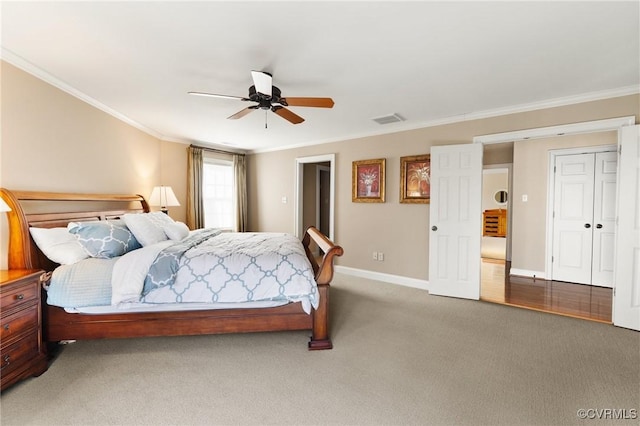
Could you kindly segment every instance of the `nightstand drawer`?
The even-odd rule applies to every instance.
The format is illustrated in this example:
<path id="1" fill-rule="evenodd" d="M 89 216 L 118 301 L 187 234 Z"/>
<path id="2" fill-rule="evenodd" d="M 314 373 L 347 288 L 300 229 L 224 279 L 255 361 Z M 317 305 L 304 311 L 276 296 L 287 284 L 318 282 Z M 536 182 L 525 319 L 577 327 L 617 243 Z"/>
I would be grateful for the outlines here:
<path id="1" fill-rule="evenodd" d="M 6 377 L 21 366 L 26 364 L 32 359 L 39 355 L 38 333 L 34 331 L 35 332 L 31 334 L 10 346 L 0 351 L 0 369 L 2 377 Z"/>
<path id="2" fill-rule="evenodd" d="M 3 343 L 12 337 L 28 331 L 31 329 L 37 329 L 39 324 L 38 319 L 38 307 L 36 303 L 31 308 L 25 309 L 9 315 L 0 319 L 0 341 Z"/>
<path id="3" fill-rule="evenodd" d="M 17 288 L 2 293 L 0 303 L 4 312 L 5 312 L 17 305 L 33 300 L 37 300 L 39 293 L 39 281 L 33 281 Z"/>
<path id="4" fill-rule="evenodd" d="M 43 271 L 31 269 L 15 269 L 11 270 L 0 270 L 0 392 L 19 381 L 34 376 L 38 376 L 47 370 L 47 362 L 46 347 L 42 341 L 41 291 L 40 287 Z"/>

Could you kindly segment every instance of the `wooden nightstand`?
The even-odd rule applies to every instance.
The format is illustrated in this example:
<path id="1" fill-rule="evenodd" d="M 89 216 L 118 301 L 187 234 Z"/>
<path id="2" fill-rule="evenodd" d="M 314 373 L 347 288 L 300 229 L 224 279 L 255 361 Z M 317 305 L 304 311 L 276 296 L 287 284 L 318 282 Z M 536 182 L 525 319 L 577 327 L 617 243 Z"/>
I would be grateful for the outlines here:
<path id="1" fill-rule="evenodd" d="M 39 270 L 0 270 L 0 374 L 1 390 L 25 378 L 42 374 L 47 368 L 47 359 L 45 346 L 42 337 L 42 319 L 40 278 L 44 272 Z"/>

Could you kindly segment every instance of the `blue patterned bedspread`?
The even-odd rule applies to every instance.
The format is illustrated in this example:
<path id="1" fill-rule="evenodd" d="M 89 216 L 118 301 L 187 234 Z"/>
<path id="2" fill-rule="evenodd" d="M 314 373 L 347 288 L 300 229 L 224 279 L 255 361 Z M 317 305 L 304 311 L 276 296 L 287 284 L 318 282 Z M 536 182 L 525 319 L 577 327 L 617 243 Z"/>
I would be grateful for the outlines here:
<path id="1" fill-rule="evenodd" d="M 231 303 L 269 300 L 291 302 L 301 302 L 305 312 L 318 305 L 318 294 L 313 272 L 300 241 L 292 235 L 281 233 L 226 233 L 210 229 L 196 232 L 185 239 L 162 249 L 152 264 L 146 277 L 140 301 L 147 303 L 165 303 L 214 302 Z"/>

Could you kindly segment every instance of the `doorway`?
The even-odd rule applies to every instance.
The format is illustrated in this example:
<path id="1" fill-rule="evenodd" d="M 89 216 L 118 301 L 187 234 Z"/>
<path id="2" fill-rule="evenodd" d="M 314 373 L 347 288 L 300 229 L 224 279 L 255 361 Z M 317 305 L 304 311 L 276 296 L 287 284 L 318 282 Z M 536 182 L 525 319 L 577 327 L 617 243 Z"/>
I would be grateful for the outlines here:
<path id="1" fill-rule="evenodd" d="M 295 235 L 301 239 L 307 227 L 312 225 L 326 230 L 320 231 L 330 239 L 334 241 L 335 169 L 335 154 L 322 155 L 296 158 L 295 217 Z M 323 207 L 318 204 L 318 196 L 323 198 Z M 320 180 L 325 181 L 324 185 L 320 185 Z M 317 171 L 320 166 L 322 171 Z"/>
<path id="2" fill-rule="evenodd" d="M 627 160 L 625 173 L 618 174 L 617 191 L 622 191 L 623 187 L 633 186 L 633 179 L 628 178 L 633 175 L 633 163 L 629 165 L 629 155 L 633 156 L 635 145 L 640 140 L 638 126 L 634 126 L 635 117 L 623 117 L 613 119 L 571 124 L 475 137 L 473 143 L 496 144 L 512 141 L 520 142 L 535 139 L 532 143 L 536 143 L 538 139 L 567 135 L 575 135 L 579 134 L 592 135 L 602 132 L 614 131 L 618 142 L 617 146 L 627 145 L 627 150 L 622 150 L 621 158 Z M 628 297 L 634 290 L 629 280 L 622 280 L 618 278 L 616 292 L 615 315 L 612 322 L 616 325 L 639 330 L 637 310 L 627 304 Z M 544 283 L 554 283 L 543 278 L 551 276 L 551 254 L 552 226 L 547 226 L 545 250 L 537 250 L 544 253 L 546 263 L 544 269 L 532 270 L 518 270 L 524 278 L 534 281 L 542 279 Z M 617 256 L 615 260 L 615 269 L 620 273 L 633 269 L 634 265 L 630 258 Z M 514 188 L 514 201 L 521 202 L 527 202 L 527 191 L 519 191 Z M 613 292 L 608 288 L 570 284 L 595 291 L 602 291 Z M 626 248 L 633 245 L 626 242 L 626 246 L 621 243 L 622 236 L 618 236 L 615 247 L 616 251 L 621 252 L 621 246 Z M 624 215 L 628 229 L 629 217 L 625 210 L 618 209 L 620 224 Z M 548 289 L 544 291 L 548 298 L 553 298 L 553 291 Z M 624 315 L 635 316 L 633 320 L 623 321 Z M 619 196 L 615 204 L 619 208 L 622 202 Z M 616 296 L 624 291 L 626 300 Z M 610 305 L 614 304 L 613 298 L 609 297 Z M 632 201 L 638 203 L 637 198 L 630 197 Z M 551 223 L 548 216 L 546 223 Z M 587 298 L 593 298 L 591 293 Z M 545 202 L 541 199 L 539 204 Z M 620 300 L 625 300 L 621 305 Z M 609 305 L 608 301 L 603 304 Z"/>
<path id="3" fill-rule="evenodd" d="M 328 236 L 330 233 L 329 221 L 330 223 L 330 210 L 331 182 L 330 178 L 331 174 L 331 168 L 324 163 L 316 165 L 316 198 L 315 202 L 316 208 L 316 228 L 323 234 Z"/>
<path id="4" fill-rule="evenodd" d="M 606 218 L 615 214 L 615 152 L 603 153 L 599 158 L 600 167 L 596 167 L 596 153 L 616 148 L 602 145 L 616 140 L 613 132 L 573 135 L 544 138 L 514 146 L 514 187 L 512 200 L 516 208 L 508 211 L 514 211 L 516 226 L 513 231 L 516 235 L 514 258 L 519 260 L 518 269 L 512 271 L 512 264 L 504 261 L 500 266 L 495 259 L 490 263 L 483 255 L 481 299 L 490 301 L 607 322 L 611 321 L 611 306 L 602 307 L 611 301 L 611 291 L 599 292 L 594 298 L 594 290 L 584 286 L 571 285 L 567 282 L 591 284 L 592 247 L 572 247 L 573 239 L 584 243 L 588 233 L 596 229 L 596 224 L 590 225 L 594 211 L 594 177 L 596 169 L 603 171 L 598 181 L 600 197 L 607 199 L 603 204 Z M 578 264 L 582 265 L 588 262 L 588 282 L 557 275 L 557 265 L 561 264 L 570 272 Z M 555 229 L 557 237 L 552 247 L 554 260 L 552 270 L 545 271 L 545 233 Z M 569 229 L 557 225 L 568 218 L 581 222 Z M 607 253 L 612 258 L 600 263 L 613 266 L 613 238 Z M 588 250 L 588 258 L 577 262 L 573 257 Z M 557 245 L 559 240 L 564 244 L 561 260 Z M 482 184 L 492 184 L 485 176 Z M 614 230 L 607 222 L 605 228 Z M 489 188 L 482 188 L 485 195 Z M 568 235 L 568 230 L 576 232 Z M 581 214 L 575 214 L 577 208 Z M 586 205 L 587 198 L 591 204 Z M 603 208 L 595 208 L 602 212 Z"/>
<path id="5" fill-rule="evenodd" d="M 483 170 L 482 195 L 483 228 L 482 232 L 481 255 L 483 259 L 510 261 L 510 224 L 511 210 L 510 206 L 511 182 L 511 163 L 507 164 L 485 165 Z"/>

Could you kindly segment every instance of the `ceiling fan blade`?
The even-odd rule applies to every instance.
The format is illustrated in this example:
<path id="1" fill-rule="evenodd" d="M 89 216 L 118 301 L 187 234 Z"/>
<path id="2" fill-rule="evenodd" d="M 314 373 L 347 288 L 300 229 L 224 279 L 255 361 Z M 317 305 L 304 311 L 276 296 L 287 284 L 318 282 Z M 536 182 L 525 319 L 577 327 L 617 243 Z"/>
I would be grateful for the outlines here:
<path id="1" fill-rule="evenodd" d="M 304 119 L 286 108 L 279 106 L 273 106 L 272 111 L 281 117 L 287 120 L 293 124 L 297 124 L 302 123 Z"/>
<path id="2" fill-rule="evenodd" d="M 258 108 L 256 107 L 258 106 L 250 106 L 226 118 L 231 119 L 238 119 L 243 117 L 248 114 L 252 111 Z"/>
<path id="3" fill-rule="evenodd" d="M 188 94 L 193 95 L 208 97 L 224 98 L 231 99 L 243 100 L 244 101 L 249 100 L 248 98 L 235 96 L 225 95 L 215 94 L 200 92 L 195 92 L 191 91 L 193 92 L 188 92 Z"/>
<path id="4" fill-rule="evenodd" d="M 330 98 L 306 97 L 288 97 L 280 99 L 285 105 L 292 106 L 315 107 L 326 108 L 332 108 L 334 105 L 334 101 Z"/>
<path id="5" fill-rule="evenodd" d="M 256 91 L 270 97 L 272 96 L 272 76 L 268 73 L 261 71 L 252 71 L 251 73 Z"/>

